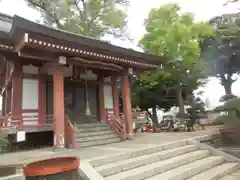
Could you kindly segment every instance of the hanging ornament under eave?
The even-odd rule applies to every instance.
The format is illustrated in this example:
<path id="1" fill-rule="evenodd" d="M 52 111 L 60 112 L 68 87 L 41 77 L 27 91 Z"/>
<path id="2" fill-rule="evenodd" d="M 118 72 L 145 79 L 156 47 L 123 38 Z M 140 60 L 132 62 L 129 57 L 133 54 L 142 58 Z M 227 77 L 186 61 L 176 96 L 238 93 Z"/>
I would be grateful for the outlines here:
<path id="1" fill-rule="evenodd" d="M 87 77 L 87 70 L 85 67 L 85 88 L 86 102 L 86 108 L 85 106 L 86 109 L 85 110 L 86 116 L 91 116 L 90 104 L 89 103 L 88 96 L 88 92 Z"/>
<path id="2" fill-rule="evenodd" d="M 130 68 L 128 70 L 129 75 L 133 75 L 133 70 L 134 69 Z"/>

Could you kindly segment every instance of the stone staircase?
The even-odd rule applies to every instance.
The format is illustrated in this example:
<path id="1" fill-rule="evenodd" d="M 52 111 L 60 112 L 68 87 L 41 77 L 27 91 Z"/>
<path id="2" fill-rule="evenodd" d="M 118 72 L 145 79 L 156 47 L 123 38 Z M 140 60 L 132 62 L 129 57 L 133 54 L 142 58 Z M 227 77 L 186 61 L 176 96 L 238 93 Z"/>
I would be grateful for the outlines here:
<path id="1" fill-rule="evenodd" d="M 240 167 L 239 163 L 227 161 L 223 155 L 213 155 L 211 150 L 207 149 L 201 149 L 197 144 L 191 143 L 191 141 L 184 140 L 149 148 L 134 151 L 111 156 L 108 156 L 95 159 L 89 161 L 90 165 L 106 180 L 217 180 L 221 178 L 223 180 L 231 174 L 238 170 Z"/>
<path id="2" fill-rule="evenodd" d="M 102 145 L 112 143 L 120 142 L 121 140 L 110 128 L 106 123 L 102 122 L 90 122 L 92 123 L 79 124 L 75 124 L 74 127 L 76 134 L 77 142 L 81 148 L 84 147 L 94 146 L 98 145 Z"/>

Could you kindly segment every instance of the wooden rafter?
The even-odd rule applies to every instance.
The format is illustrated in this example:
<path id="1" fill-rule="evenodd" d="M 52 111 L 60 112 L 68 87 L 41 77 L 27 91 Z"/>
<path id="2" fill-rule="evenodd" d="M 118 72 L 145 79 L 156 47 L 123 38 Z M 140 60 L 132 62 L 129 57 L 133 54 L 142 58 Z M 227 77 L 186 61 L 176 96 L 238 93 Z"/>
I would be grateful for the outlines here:
<path id="1" fill-rule="evenodd" d="M 12 51 L 13 49 L 13 45 L 7 44 L 1 44 L 0 42 L 0 50 L 5 51 Z"/>

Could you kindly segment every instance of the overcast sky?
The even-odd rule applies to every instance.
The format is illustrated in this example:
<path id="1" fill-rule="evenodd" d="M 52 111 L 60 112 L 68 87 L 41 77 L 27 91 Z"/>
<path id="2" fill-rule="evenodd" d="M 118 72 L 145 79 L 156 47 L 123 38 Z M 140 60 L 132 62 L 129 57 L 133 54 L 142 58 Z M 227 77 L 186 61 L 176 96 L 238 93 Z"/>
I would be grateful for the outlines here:
<path id="1" fill-rule="evenodd" d="M 183 11 L 188 12 L 193 12 L 197 20 L 207 20 L 214 16 L 219 15 L 226 13 L 236 12 L 237 10 L 234 5 L 230 5 L 226 7 L 223 6 L 225 0 L 164 0 L 150 0 L 146 1 L 142 0 L 130 0 L 131 6 L 128 11 L 129 19 L 129 29 L 131 36 L 135 38 L 137 42 L 140 39 L 144 32 L 144 28 L 143 24 L 144 20 L 147 16 L 151 8 L 157 7 L 167 3 L 177 3 L 181 6 Z M 0 4 L 0 12 L 12 15 L 16 14 L 30 20 L 34 21 L 40 19 L 40 16 L 38 12 L 28 7 L 24 1 L 25 0 L 3 0 Z M 204 98 L 208 97 L 211 103 L 215 106 L 218 100 L 224 93 L 223 87 L 219 83 L 217 79 L 212 79 L 208 84 L 206 88 L 204 88 L 205 93 L 204 94 Z M 136 49 L 136 45 L 132 44 L 128 42 L 123 42 L 119 40 L 114 40 L 113 43 L 118 45 Z M 240 91 L 237 90 L 240 89 L 240 79 L 233 84 L 233 93 L 240 96 Z"/>

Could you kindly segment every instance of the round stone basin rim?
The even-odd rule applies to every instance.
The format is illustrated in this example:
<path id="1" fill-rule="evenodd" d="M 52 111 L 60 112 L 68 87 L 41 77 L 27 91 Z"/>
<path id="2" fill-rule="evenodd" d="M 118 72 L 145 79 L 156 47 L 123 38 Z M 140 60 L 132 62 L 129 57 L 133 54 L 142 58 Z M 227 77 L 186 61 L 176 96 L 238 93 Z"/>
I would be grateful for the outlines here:
<path id="1" fill-rule="evenodd" d="M 78 169 L 80 164 L 80 159 L 77 157 L 55 157 L 57 158 L 52 158 L 34 162 L 29 164 L 25 165 L 23 169 L 24 171 L 24 175 L 27 176 L 42 176 L 53 175 L 59 173 L 70 171 L 76 169 Z"/>

